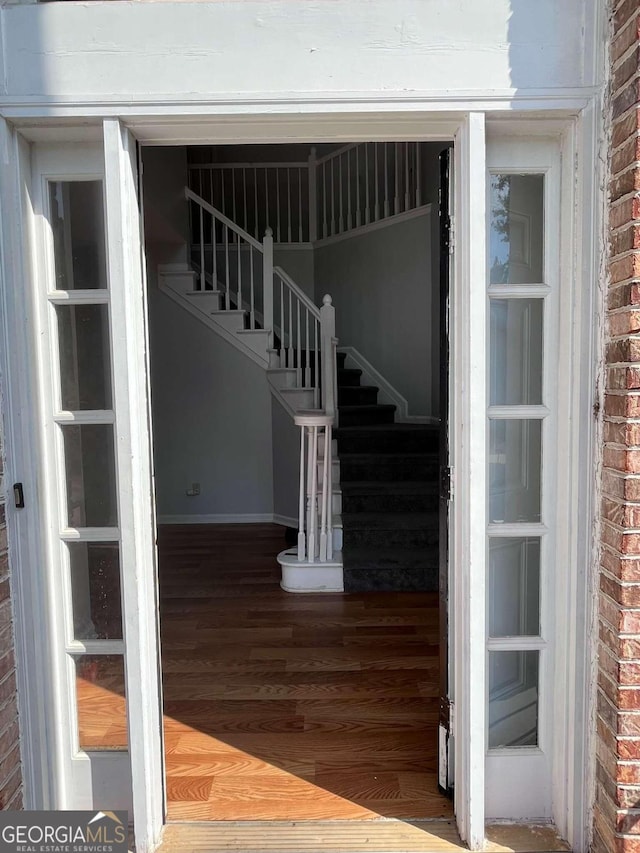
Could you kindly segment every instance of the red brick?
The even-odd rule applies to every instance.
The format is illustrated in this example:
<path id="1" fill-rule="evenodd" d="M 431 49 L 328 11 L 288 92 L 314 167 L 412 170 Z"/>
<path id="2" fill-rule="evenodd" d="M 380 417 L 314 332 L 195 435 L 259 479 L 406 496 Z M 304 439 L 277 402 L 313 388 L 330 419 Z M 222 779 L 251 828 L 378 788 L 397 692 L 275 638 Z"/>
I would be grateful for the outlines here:
<path id="1" fill-rule="evenodd" d="M 616 283 L 625 281 L 640 276 L 640 256 L 634 253 L 617 260 L 613 260 L 609 265 L 609 274 L 611 283 Z M 616 180 L 621 187 L 623 181 L 627 180 L 627 175 L 633 175 L 633 184 L 632 189 L 636 189 L 640 188 L 640 171 L 633 170 Z M 617 315 L 613 315 L 610 318 L 611 321 Z M 624 189 L 625 194 L 630 190 Z M 634 186 L 637 182 L 638 186 Z"/>
<path id="2" fill-rule="evenodd" d="M 639 109 L 613 122 L 612 136 L 611 141 L 611 149 L 614 150 L 624 143 L 627 139 L 634 135 L 640 128 L 640 109 Z M 631 213 L 625 221 L 635 217 Z"/>
<path id="3" fill-rule="evenodd" d="M 613 30 L 616 34 L 624 28 L 631 18 L 635 17 L 639 11 L 638 0 L 624 0 L 616 9 L 613 18 Z"/>
<path id="4" fill-rule="evenodd" d="M 610 390 L 638 390 L 640 387 L 640 367 L 614 367 L 607 370 L 607 388 Z"/>
<path id="5" fill-rule="evenodd" d="M 639 38 L 638 18 L 632 20 L 617 33 L 611 46 L 611 59 L 612 63 L 616 63 L 619 58 L 623 56 L 626 52 Z"/>
<path id="6" fill-rule="evenodd" d="M 631 222 L 626 225 L 628 226 L 610 236 L 610 255 L 613 256 L 619 255 L 632 250 L 640 248 L 640 226 L 635 222 Z M 640 137 L 636 137 L 634 141 L 634 153 Z"/>
<path id="7" fill-rule="evenodd" d="M 640 101 L 640 89 L 638 80 L 632 80 L 627 83 L 623 89 L 615 94 L 612 100 L 612 115 L 613 119 L 620 117 L 624 113 Z"/>
<path id="8" fill-rule="evenodd" d="M 640 311 L 632 309 L 625 311 L 621 311 L 614 314 L 610 314 L 608 318 L 610 335 L 613 337 L 619 337 L 640 332 Z"/>
<path id="9" fill-rule="evenodd" d="M 640 738 L 630 739 L 620 738 L 617 742 L 618 755 L 621 760 L 640 760 Z M 617 804 L 622 805 L 623 803 L 616 800 Z"/>
<path id="10" fill-rule="evenodd" d="M 622 87 L 638 73 L 639 69 L 640 45 L 636 45 L 634 50 L 617 66 L 612 75 L 610 88 L 613 98 L 617 94 Z M 617 147 L 615 144 L 611 147 Z"/>

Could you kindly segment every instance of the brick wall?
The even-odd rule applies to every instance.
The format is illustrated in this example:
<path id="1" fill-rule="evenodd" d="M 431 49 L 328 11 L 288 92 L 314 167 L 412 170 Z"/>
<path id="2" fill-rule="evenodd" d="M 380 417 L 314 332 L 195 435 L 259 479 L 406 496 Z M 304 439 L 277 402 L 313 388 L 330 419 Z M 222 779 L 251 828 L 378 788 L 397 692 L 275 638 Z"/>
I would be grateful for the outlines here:
<path id="1" fill-rule="evenodd" d="M 609 109 L 611 128 L 609 163 L 609 239 L 608 325 L 602 490 L 602 538 L 600 584 L 596 773 L 596 792 L 593 851 L 640 851 L 640 533 L 634 532 L 640 529 L 640 90 L 640 0 L 612 0 L 612 38 L 610 46 L 611 75 Z"/>
<path id="2" fill-rule="evenodd" d="M 13 644 L 12 608 L 10 594 L 10 576 L 7 547 L 7 535 L 5 517 L 5 490 L 2 485 L 3 462 L 2 439 L 0 433 L 0 809 L 7 810 L 22 809 L 22 784 L 19 745 L 18 713 L 16 697 L 16 683 Z"/>

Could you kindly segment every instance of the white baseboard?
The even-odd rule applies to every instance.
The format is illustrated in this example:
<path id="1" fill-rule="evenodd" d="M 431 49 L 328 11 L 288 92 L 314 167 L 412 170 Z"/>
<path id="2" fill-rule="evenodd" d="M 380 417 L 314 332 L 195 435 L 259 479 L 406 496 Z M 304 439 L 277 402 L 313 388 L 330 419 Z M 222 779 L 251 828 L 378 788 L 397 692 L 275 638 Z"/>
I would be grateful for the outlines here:
<path id="1" fill-rule="evenodd" d="M 272 516 L 273 523 L 281 525 L 292 528 L 296 530 L 298 529 L 298 519 L 274 513 L 273 518 Z"/>
<path id="2" fill-rule="evenodd" d="M 274 523 L 275 518 L 273 514 L 265 513 L 267 514 L 210 514 L 190 515 L 192 514 L 158 515 L 158 524 L 242 524 Z M 297 527 L 297 520 L 294 525 Z"/>

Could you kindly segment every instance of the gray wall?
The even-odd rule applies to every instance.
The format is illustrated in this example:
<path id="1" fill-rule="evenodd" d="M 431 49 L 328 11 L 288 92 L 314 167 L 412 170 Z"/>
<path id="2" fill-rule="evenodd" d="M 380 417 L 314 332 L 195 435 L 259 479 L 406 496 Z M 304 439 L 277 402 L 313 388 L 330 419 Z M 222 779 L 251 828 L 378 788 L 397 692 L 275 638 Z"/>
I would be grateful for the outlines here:
<path id="1" fill-rule="evenodd" d="M 274 513 L 279 516 L 283 516 L 289 519 L 297 519 L 298 515 L 299 457 L 300 451 L 300 428 L 295 425 L 291 416 L 276 399 L 272 398 L 273 472 L 273 489 Z"/>
<path id="2" fill-rule="evenodd" d="M 159 515 L 269 514 L 273 512 L 271 425 L 271 398 L 264 371 L 157 289 L 157 265 L 186 261 L 187 208 L 182 195 L 186 180 L 186 149 L 158 148 L 144 151 L 145 229 L 149 290 L 152 403 L 157 509 Z M 201 495 L 192 498 L 184 494 L 194 481 L 201 483 Z"/>
<path id="3" fill-rule="evenodd" d="M 342 346 L 354 346 L 408 400 L 410 415 L 437 415 L 438 307 L 438 285 L 434 278 L 431 249 L 433 219 L 426 215 L 318 248 L 315 253 L 315 272 L 316 302 L 326 293 L 331 293 L 336 310 L 337 336 Z"/>
<path id="4" fill-rule="evenodd" d="M 273 512 L 271 401 L 265 371 L 158 290 L 154 282 L 150 282 L 149 294 L 152 400 L 157 509 L 159 515 L 268 514 Z M 185 493 L 193 481 L 201 483 L 201 495 L 189 498 Z"/>

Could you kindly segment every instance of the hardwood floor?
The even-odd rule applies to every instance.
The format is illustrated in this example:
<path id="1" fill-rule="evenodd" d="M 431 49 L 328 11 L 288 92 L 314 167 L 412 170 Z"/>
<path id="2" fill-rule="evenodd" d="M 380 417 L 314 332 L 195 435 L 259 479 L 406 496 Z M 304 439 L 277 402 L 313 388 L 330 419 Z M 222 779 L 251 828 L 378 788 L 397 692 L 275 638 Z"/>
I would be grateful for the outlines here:
<path id="1" fill-rule="evenodd" d="M 370 819 L 379 816 L 412 819 L 452 817 L 451 803 L 438 793 L 436 779 L 438 699 L 438 614 L 436 593 L 415 593 L 294 596 L 281 591 L 275 554 L 284 547 L 283 528 L 272 525 L 193 526 L 169 526 L 159 530 L 162 650 L 167 791 L 169 819 L 193 821 Z"/>

